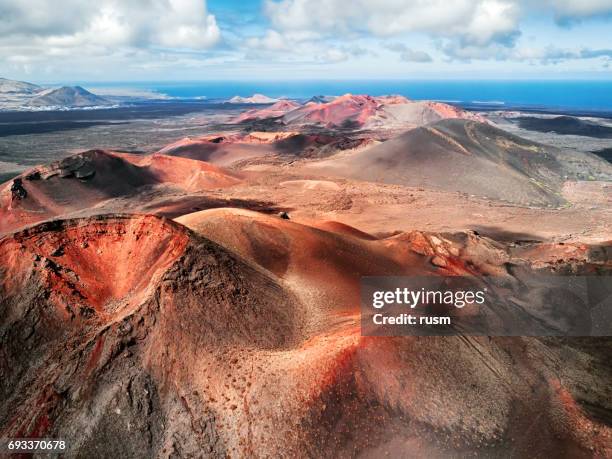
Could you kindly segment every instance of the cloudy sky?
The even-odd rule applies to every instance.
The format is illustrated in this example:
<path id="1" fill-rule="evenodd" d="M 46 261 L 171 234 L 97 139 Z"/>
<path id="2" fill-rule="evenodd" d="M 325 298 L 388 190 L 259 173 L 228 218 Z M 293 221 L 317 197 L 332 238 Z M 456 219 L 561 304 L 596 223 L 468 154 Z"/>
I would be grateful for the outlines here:
<path id="1" fill-rule="evenodd" d="M 589 78 L 612 79 L 612 0 L 207 0 L 0 0 L 0 76 L 37 82 L 82 81 L 138 81 L 232 79 L 423 78 Z"/>

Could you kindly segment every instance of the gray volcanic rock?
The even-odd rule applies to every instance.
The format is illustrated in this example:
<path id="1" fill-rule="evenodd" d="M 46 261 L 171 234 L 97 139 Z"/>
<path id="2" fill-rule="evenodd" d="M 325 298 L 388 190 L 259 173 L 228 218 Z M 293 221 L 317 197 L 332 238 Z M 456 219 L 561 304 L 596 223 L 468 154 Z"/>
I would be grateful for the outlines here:
<path id="1" fill-rule="evenodd" d="M 31 83 L 3 78 L 0 77 L 0 95 L 25 95 L 34 94 L 39 92 L 43 90 L 43 88 L 37 85 Z"/>
<path id="2" fill-rule="evenodd" d="M 319 104 L 320 103 L 327 103 L 333 101 L 336 97 L 337 96 L 321 95 L 316 95 L 312 97 L 305 103 L 308 103 L 310 102 Z"/>
<path id="3" fill-rule="evenodd" d="M 73 107 L 82 107 L 108 105 L 112 103 L 104 98 L 96 95 L 79 86 L 70 87 L 69 85 L 63 87 L 44 91 L 29 101 L 29 106 L 50 106 Z"/>
<path id="4" fill-rule="evenodd" d="M 421 186 L 459 192 L 522 205 L 541 206 L 557 206 L 564 203 L 561 193 L 561 187 L 566 179 L 584 179 L 611 180 L 612 168 L 609 163 L 592 154 L 566 151 L 527 140 L 487 124 L 460 119 L 447 119 L 411 130 L 391 140 L 346 157 L 333 158 L 316 166 L 320 170 L 325 170 L 341 176 L 370 181 L 411 186 Z"/>
<path id="5" fill-rule="evenodd" d="M 34 84 L 26 82 L 0 78 L 0 110 L 5 109 L 11 110 L 23 108 L 33 98 L 44 90 L 44 88 Z"/>
<path id="6" fill-rule="evenodd" d="M 568 116 L 560 116 L 552 118 L 534 117 L 523 116 L 518 118 L 519 126 L 524 129 L 542 132 L 553 132 L 562 135 L 572 135 L 583 136 L 606 139 L 612 139 L 612 127 L 600 125 L 589 121 L 574 117 Z"/>

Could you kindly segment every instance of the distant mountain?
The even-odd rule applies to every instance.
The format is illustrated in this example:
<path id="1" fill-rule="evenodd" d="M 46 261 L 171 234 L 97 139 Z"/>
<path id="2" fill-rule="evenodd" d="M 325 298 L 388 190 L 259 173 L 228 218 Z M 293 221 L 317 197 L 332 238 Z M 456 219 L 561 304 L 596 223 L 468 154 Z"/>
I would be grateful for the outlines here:
<path id="1" fill-rule="evenodd" d="M 0 95 L 29 95 L 37 93 L 44 90 L 43 88 L 37 85 L 31 83 L 3 78 L 0 77 Z"/>
<path id="2" fill-rule="evenodd" d="M 337 96 L 316 95 L 312 97 L 305 103 L 317 103 L 315 104 L 323 103 L 327 103 L 333 101 Z"/>
<path id="3" fill-rule="evenodd" d="M 281 100 L 276 103 L 268 107 L 261 109 L 251 109 L 241 114 L 235 121 L 240 122 L 251 120 L 263 119 L 280 117 L 286 113 L 298 108 L 302 106 L 295 101 L 287 100 Z"/>
<path id="4" fill-rule="evenodd" d="M 79 86 L 65 86 L 60 88 L 44 90 L 28 102 L 28 105 L 37 107 L 46 106 L 77 107 L 99 106 L 112 104 L 109 100 L 92 93 Z"/>
<path id="5" fill-rule="evenodd" d="M 412 101 L 402 96 L 377 96 L 344 94 L 327 102 L 317 100 L 328 100 L 328 96 L 316 96 L 308 103 L 297 109 L 288 112 L 282 117 L 282 122 L 287 125 L 318 125 L 330 127 L 395 128 L 399 129 L 419 126 L 444 119 L 455 118 L 472 119 L 478 121 L 485 121 L 480 116 L 446 104 L 430 101 Z"/>
<path id="6" fill-rule="evenodd" d="M 235 104 L 271 104 L 275 103 L 279 101 L 278 99 L 271 98 L 262 94 L 254 94 L 253 96 L 249 97 L 234 96 L 227 102 Z"/>
<path id="7" fill-rule="evenodd" d="M 24 110 L 46 107 L 74 108 L 85 107 L 103 106 L 112 104 L 112 102 L 105 98 L 92 93 L 79 86 L 66 86 L 58 88 L 46 88 L 27 82 L 12 80 L 4 78 L 0 78 L 0 110 Z"/>
<path id="8" fill-rule="evenodd" d="M 375 115 L 380 103 L 376 98 L 366 95 L 358 95 L 346 94 L 326 103 L 315 103 L 307 104 L 302 107 L 287 113 L 283 118 L 284 123 L 290 125 L 316 124 L 330 127 L 334 126 L 339 127 L 357 127 L 363 126 L 368 119 Z"/>

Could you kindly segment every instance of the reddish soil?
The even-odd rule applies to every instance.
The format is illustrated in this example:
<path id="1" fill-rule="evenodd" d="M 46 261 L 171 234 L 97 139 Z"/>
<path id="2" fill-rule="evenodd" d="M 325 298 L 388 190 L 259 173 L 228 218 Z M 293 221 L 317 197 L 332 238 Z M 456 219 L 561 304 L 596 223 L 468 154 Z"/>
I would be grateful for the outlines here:
<path id="1" fill-rule="evenodd" d="M 579 343 L 545 342 L 531 338 L 361 338 L 354 289 L 359 276 L 371 273 L 447 274 L 501 270 L 514 257 L 504 246 L 473 234 L 452 237 L 415 232 L 377 240 L 344 225 L 326 224 L 325 230 L 251 212 L 221 209 L 196 213 L 179 219 L 200 234 L 194 234 L 177 223 L 151 216 L 133 217 L 111 216 L 46 223 L 1 239 L 3 360 L 1 370 L 11 377 L 2 381 L 2 436 L 57 436 L 73 438 L 74 454 L 128 455 L 196 455 L 203 450 L 214 456 L 353 455 L 360 451 L 370 455 L 397 454 L 409 447 L 420 455 L 440 457 L 450 454 L 541 456 L 571 451 L 573 455 L 609 455 L 612 430 L 585 406 L 600 406 L 609 395 L 608 374 L 601 363 L 606 347 L 587 350 Z M 574 264 L 596 263 L 574 252 Z"/>
<path id="2" fill-rule="evenodd" d="M 15 180 L 6 183 L 0 190 L 0 233 L 8 232 L 27 225 L 61 215 L 65 215 L 83 209 L 90 209 L 103 202 L 114 198 L 134 196 L 144 189 L 155 187 L 176 188 L 187 192 L 233 186 L 241 181 L 240 175 L 203 162 L 157 154 L 149 156 L 143 156 L 97 150 L 76 155 L 54 164 L 32 169 L 19 176 L 17 180 L 25 196 L 16 195 L 12 190 Z"/>
<path id="3" fill-rule="evenodd" d="M 474 275 L 484 282 L 491 275 L 517 280 L 538 273 L 608 275 L 612 269 L 610 239 L 610 166 L 590 156 L 578 156 L 512 136 L 445 104 L 412 102 L 400 97 L 343 96 L 326 103 L 295 106 L 284 101 L 261 111 L 252 111 L 228 132 L 177 141 L 154 154 L 140 155 L 94 150 L 28 172 L 0 187 L 0 437 L 68 438 L 72 457 L 357 457 L 612 457 L 611 338 L 481 337 L 366 337 L 360 333 L 359 280 L 368 275 Z M 400 130 L 431 122 L 437 123 L 383 142 Z M 462 180 L 448 181 L 462 166 Z"/>

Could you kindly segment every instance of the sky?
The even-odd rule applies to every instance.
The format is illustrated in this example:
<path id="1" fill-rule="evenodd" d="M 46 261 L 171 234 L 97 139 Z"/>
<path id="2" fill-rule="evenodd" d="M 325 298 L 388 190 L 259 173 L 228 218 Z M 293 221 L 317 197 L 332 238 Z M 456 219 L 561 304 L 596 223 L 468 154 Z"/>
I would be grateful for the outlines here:
<path id="1" fill-rule="evenodd" d="M 612 79 L 612 0 L 207 0 L 0 0 L 0 76 L 41 83 L 75 81 L 105 82 L 122 81 L 278 80 L 307 79 Z"/>

